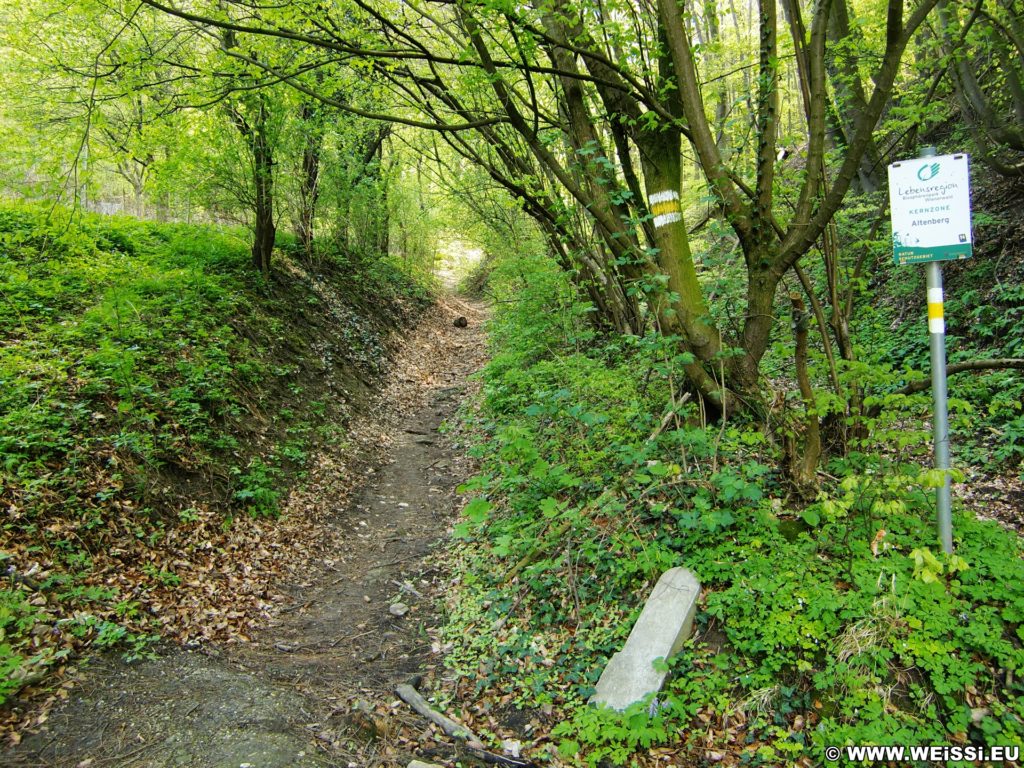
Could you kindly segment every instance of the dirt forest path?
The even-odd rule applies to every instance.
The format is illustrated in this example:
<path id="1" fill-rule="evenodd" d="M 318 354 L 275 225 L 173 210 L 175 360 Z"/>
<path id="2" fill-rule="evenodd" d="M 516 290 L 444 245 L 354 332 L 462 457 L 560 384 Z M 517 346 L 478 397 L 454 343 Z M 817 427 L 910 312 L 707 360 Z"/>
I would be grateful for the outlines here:
<path id="1" fill-rule="evenodd" d="M 370 416 L 348 429 L 345 443 L 326 448 L 316 460 L 304 487 L 291 495 L 283 521 L 290 526 L 288 547 L 309 555 L 276 586 L 274 603 L 261 627 L 245 642 L 203 645 L 194 649 L 167 649 L 156 659 L 128 664 L 115 659 L 96 661 L 83 671 L 67 702 L 52 712 L 42 730 L 0 755 L 0 765 L 84 768 L 281 768 L 297 766 L 403 766 L 422 753 L 416 742 L 429 733 L 427 723 L 404 706 L 395 706 L 394 686 L 415 676 L 439 674 L 436 598 L 443 590 L 445 575 L 429 557 L 449 526 L 457 504 L 455 489 L 469 470 L 467 458 L 454 439 L 438 432 L 474 385 L 469 377 L 484 363 L 483 308 L 448 298 L 430 310 L 401 349 L 385 390 L 377 396 Z M 363 460 L 362 483 L 355 481 L 349 468 L 355 458 Z M 469 318 L 467 329 L 452 325 L 460 314 Z"/>

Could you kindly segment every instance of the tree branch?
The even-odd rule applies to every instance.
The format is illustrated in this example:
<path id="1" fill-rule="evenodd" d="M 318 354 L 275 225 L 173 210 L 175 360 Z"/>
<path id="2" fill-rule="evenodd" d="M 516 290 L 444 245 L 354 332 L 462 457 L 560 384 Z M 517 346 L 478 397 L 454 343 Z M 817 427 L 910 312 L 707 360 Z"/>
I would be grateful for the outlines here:
<path id="1" fill-rule="evenodd" d="M 1014 358 L 1006 358 L 1004 359 L 987 359 L 967 361 L 948 364 L 946 370 L 946 375 L 950 376 L 958 373 L 970 371 L 1016 369 L 1024 371 L 1024 359 Z M 911 382 L 897 392 L 897 394 L 910 395 L 926 391 L 931 388 L 931 377 L 917 381 Z"/>

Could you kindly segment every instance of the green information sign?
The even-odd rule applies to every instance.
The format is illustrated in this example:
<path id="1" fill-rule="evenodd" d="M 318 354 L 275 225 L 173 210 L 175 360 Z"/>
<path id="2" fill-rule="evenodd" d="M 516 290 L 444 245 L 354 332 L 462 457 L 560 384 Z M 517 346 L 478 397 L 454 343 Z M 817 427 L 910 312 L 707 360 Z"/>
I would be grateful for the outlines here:
<path id="1" fill-rule="evenodd" d="M 922 157 L 893 163 L 888 167 L 894 260 L 897 265 L 968 258 L 973 254 L 970 201 L 969 159 L 966 154 Z"/>

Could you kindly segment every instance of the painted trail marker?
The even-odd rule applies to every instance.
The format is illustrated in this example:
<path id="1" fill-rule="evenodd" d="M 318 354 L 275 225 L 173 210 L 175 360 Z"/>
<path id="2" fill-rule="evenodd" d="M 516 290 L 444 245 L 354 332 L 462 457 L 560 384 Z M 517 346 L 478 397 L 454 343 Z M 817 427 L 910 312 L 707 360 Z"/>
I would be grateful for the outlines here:
<path id="1" fill-rule="evenodd" d="M 896 264 L 926 263 L 928 318 L 931 359 L 931 379 L 934 405 L 933 428 L 935 467 L 945 473 L 943 485 L 937 489 L 937 512 L 939 537 L 945 553 L 952 553 L 951 490 L 949 472 L 951 465 L 948 415 L 943 287 L 940 261 L 968 258 L 973 254 L 970 201 L 969 158 L 964 154 L 937 156 L 934 147 L 927 147 L 919 158 L 894 163 L 888 167 L 894 260 Z"/>
<path id="2" fill-rule="evenodd" d="M 888 167 L 894 258 L 896 265 L 969 258 L 973 251 L 970 202 L 969 161 L 966 153 L 940 156 L 928 156 L 894 163 Z"/>

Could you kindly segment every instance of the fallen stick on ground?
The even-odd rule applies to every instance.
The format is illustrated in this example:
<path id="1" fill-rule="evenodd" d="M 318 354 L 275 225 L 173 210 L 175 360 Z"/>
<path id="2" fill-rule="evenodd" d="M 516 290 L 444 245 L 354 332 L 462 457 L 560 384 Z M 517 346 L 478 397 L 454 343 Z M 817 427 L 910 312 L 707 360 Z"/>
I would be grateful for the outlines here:
<path id="1" fill-rule="evenodd" d="M 660 423 L 646 440 L 649 443 L 655 441 L 673 419 L 679 417 L 678 409 L 690 399 L 690 393 L 684 393 L 678 402 L 672 404 L 670 408 L 664 415 Z"/>
<path id="2" fill-rule="evenodd" d="M 528 768 L 534 764 L 526 761 L 492 753 L 486 750 L 482 742 L 471 730 L 434 709 L 429 704 L 415 689 L 411 684 L 399 684 L 395 690 L 397 695 L 416 712 L 441 728 L 446 735 L 459 741 L 463 741 L 467 749 L 471 751 L 477 758 L 487 763 Z"/>
<path id="3" fill-rule="evenodd" d="M 440 727 L 449 737 L 465 741 L 470 748 L 483 750 L 484 746 L 478 737 L 469 729 L 432 708 L 422 696 L 409 684 L 400 684 L 395 689 L 398 696 L 418 713 Z"/>

